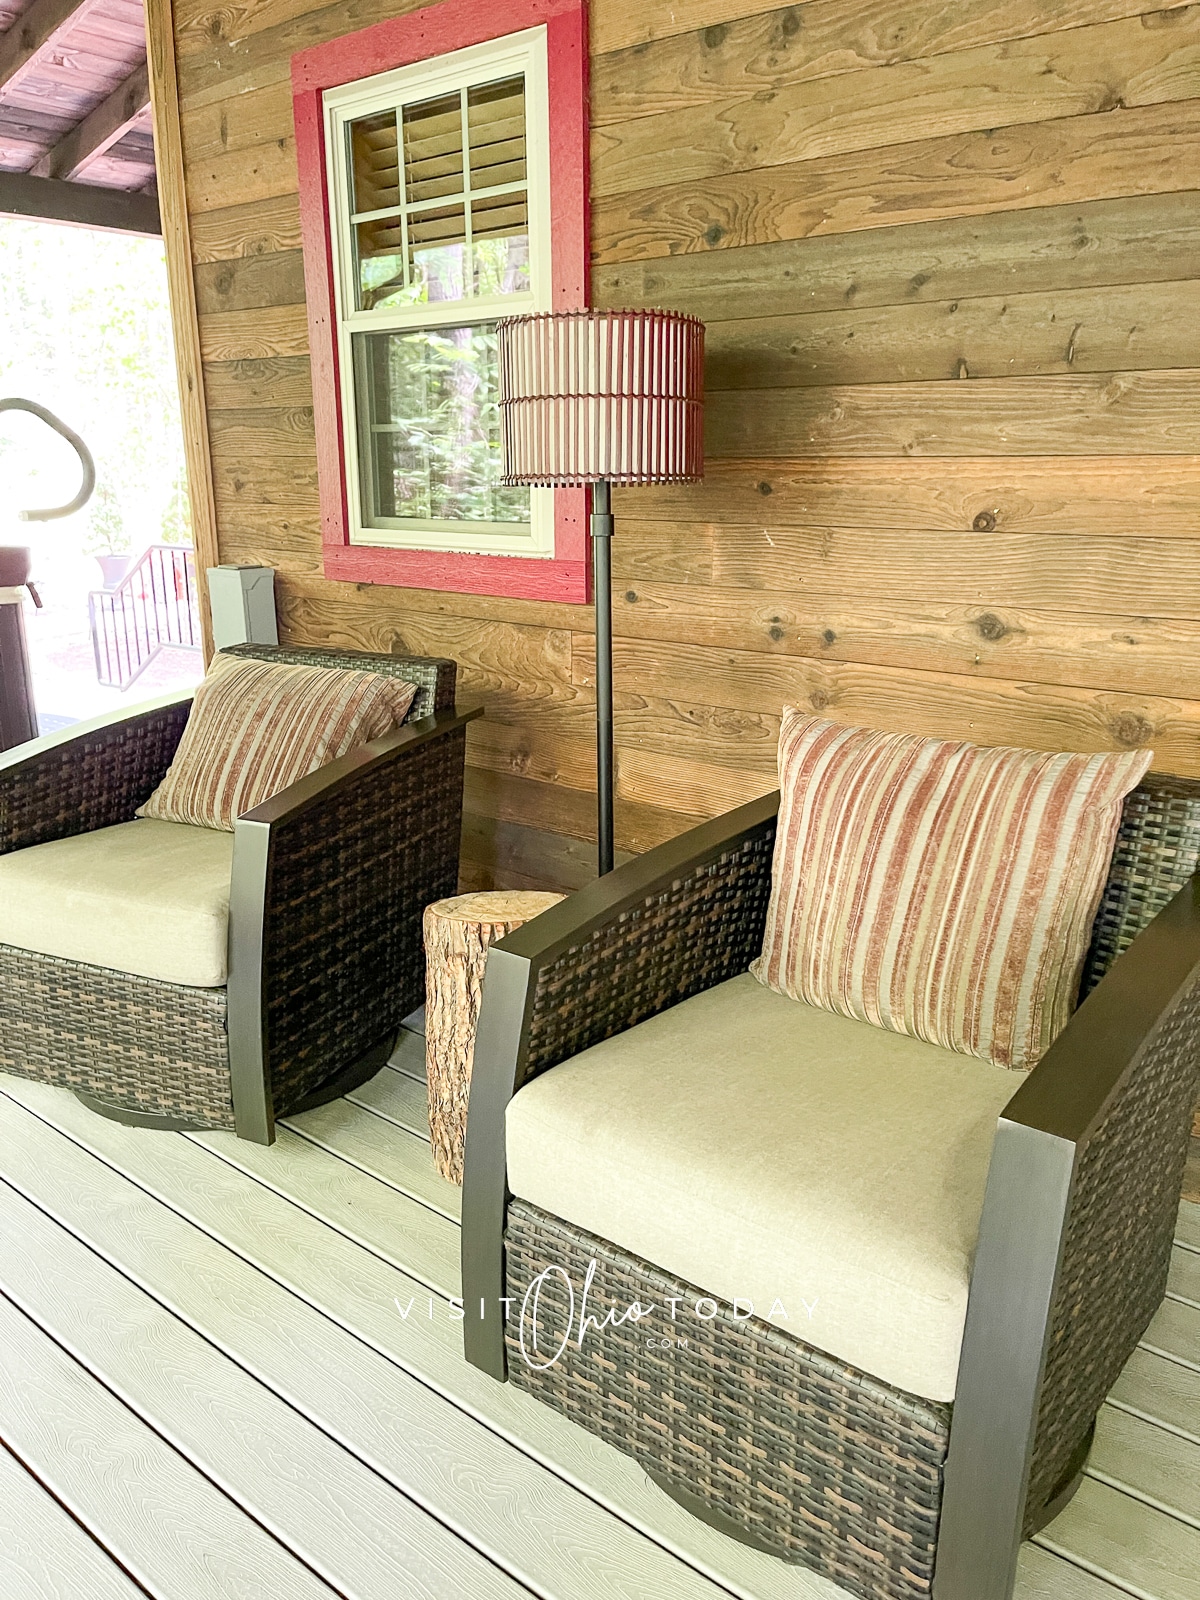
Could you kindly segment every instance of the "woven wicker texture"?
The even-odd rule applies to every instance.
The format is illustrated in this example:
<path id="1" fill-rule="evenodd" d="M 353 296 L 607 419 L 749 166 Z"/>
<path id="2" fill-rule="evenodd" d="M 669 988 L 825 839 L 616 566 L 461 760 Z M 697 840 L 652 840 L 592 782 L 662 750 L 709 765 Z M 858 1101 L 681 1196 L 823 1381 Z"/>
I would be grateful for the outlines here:
<path id="1" fill-rule="evenodd" d="M 454 709 L 457 663 L 448 659 L 387 655 L 355 651 L 291 646 L 237 645 L 223 648 L 221 654 L 287 664 L 306 665 L 376 672 L 417 684 L 417 693 L 405 719 L 408 723 L 430 715 L 437 710 Z"/>
<path id="2" fill-rule="evenodd" d="M 1057 1487 L 1071 1457 L 1162 1300 L 1165 1291 L 1200 1064 L 1200 981 L 1193 982 L 1125 1079 L 1079 1157 L 1050 1330 L 1028 1500 L 1031 1518 Z"/>
<path id="3" fill-rule="evenodd" d="M 0 1070 L 87 1093 L 129 1110 L 227 1128 L 234 1126 L 226 1030 L 226 991 L 173 985 L 0 945 Z"/>
<path id="4" fill-rule="evenodd" d="M 649 897 L 641 905 L 613 916 L 585 940 L 539 971 L 533 1002 L 522 1081 L 688 998 L 745 971 L 761 947 L 769 894 L 774 825 Z"/>
<path id="5" fill-rule="evenodd" d="M 519 1298 L 507 1328 L 510 1380 L 730 1518 L 783 1558 L 804 1564 L 869 1600 L 908 1600 L 930 1594 L 950 1408 L 897 1391 L 823 1354 L 758 1317 L 737 1322 L 724 1306 L 709 1320 L 710 1300 L 694 1315 L 701 1291 L 525 1202 L 512 1201 L 506 1234 L 508 1293 Z M 528 1286 L 549 1266 L 566 1270 L 574 1285 L 574 1339 L 554 1365 L 533 1371 L 522 1355 L 517 1314 Z M 554 1354 L 569 1330 L 566 1287 L 555 1273 L 526 1323 L 525 1348 L 538 1365 Z M 635 1301 L 656 1306 L 653 1318 L 590 1329 L 579 1347 L 580 1301 L 591 1261 L 598 1266 L 587 1296 L 587 1311 L 600 1321 L 611 1306 L 619 1316 Z M 670 1298 L 681 1301 L 671 1321 Z M 535 1322 L 539 1354 L 532 1354 Z"/>
<path id="6" fill-rule="evenodd" d="M 0 764 L 0 854 L 130 821 L 166 773 L 186 723 L 191 700 L 178 705 L 133 715 L 46 749 Z"/>
<path id="7" fill-rule="evenodd" d="M 1094 926 L 1080 991 L 1085 997 L 1135 937 L 1168 903 L 1200 865 L 1200 782 L 1152 773 L 1127 797 L 1111 866 Z"/>
<path id="8" fill-rule="evenodd" d="M 423 909 L 457 889 L 466 729 L 461 728 L 423 744 L 341 786 L 275 829 L 264 955 L 268 1054 L 276 1112 L 281 1115 L 316 1085 L 376 1045 L 422 1002 L 424 992 Z"/>

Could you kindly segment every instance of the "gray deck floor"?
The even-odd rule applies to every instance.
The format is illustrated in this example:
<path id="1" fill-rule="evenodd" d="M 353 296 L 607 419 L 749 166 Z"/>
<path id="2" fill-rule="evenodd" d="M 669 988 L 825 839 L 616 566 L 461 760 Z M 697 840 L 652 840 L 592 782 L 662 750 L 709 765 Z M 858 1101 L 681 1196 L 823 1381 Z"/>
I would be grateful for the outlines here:
<path id="1" fill-rule="evenodd" d="M 407 1035 L 391 1066 L 351 1099 L 289 1121 L 270 1151 L 223 1136 L 132 1132 L 88 1113 L 67 1093 L 0 1076 L 0 1595 L 6 1600 L 329 1600 L 459 1600 L 645 1600 L 838 1600 L 833 1585 L 726 1540 L 682 1513 L 628 1460 L 520 1394 L 468 1368 L 445 1301 L 458 1292 L 458 1191 L 434 1175 L 425 1138 L 421 1039 Z M 1068 1509 L 1022 1552 L 1021 1600 L 1200 1600 L 1200 1206 L 1183 1206 L 1170 1295 L 1103 1411 L 1087 1479 Z"/>

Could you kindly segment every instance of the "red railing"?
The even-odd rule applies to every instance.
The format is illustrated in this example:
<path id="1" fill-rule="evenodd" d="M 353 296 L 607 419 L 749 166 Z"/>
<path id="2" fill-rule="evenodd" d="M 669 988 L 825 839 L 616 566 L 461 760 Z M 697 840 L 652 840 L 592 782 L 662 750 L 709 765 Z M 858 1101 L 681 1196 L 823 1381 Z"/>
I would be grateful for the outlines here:
<path id="1" fill-rule="evenodd" d="M 89 615 L 98 682 L 124 690 L 131 684 L 163 647 L 200 649 L 201 637 L 193 549 L 184 546 L 152 545 L 114 588 L 89 593 Z"/>

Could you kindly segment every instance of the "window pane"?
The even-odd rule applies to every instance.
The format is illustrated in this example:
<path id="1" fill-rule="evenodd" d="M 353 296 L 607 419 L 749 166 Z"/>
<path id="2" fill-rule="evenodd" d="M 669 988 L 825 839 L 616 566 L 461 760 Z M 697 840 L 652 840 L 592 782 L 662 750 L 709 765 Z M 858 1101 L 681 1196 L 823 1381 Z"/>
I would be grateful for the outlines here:
<path id="1" fill-rule="evenodd" d="M 354 229 L 358 267 L 358 303 L 360 309 L 371 310 L 382 306 L 406 303 L 411 297 L 404 289 L 403 231 L 400 216 L 358 225 Z"/>
<path id="2" fill-rule="evenodd" d="M 468 90 L 468 121 L 470 148 L 471 187 L 476 190 L 501 184 L 526 182 L 525 100 L 523 75 L 475 87 Z"/>
<path id="3" fill-rule="evenodd" d="M 361 443 L 364 525 L 406 519 L 529 523 L 529 490 L 502 487 L 498 393 L 497 335 L 494 322 L 472 326 L 359 334 L 354 337 L 354 361 L 363 427 Z"/>
<path id="4" fill-rule="evenodd" d="M 396 118 L 394 111 L 385 111 L 350 123 L 350 143 L 355 213 L 366 213 L 399 206 L 401 199 L 399 183 Z"/>
<path id="5" fill-rule="evenodd" d="M 466 221 L 464 209 L 461 205 L 411 214 L 408 221 L 411 259 L 412 300 L 422 302 L 442 302 L 461 299 L 467 290 L 464 280 L 466 256 Z"/>
<path id="6" fill-rule="evenodd" d="M 476 200 L 472 204 L 474 292 L 478 294 L 508 294 L 526 292 L 530 287 L 529 244 L 527 206 L 524 191 Z"/>
<path id="7" fill-rule="evenodd" d="M 461 194 L 464 188 L 461 95 L 456 92 L 405 106 L 402 112 L 405 150 L 406 200 L 410 205 L 435 198 Z"/>

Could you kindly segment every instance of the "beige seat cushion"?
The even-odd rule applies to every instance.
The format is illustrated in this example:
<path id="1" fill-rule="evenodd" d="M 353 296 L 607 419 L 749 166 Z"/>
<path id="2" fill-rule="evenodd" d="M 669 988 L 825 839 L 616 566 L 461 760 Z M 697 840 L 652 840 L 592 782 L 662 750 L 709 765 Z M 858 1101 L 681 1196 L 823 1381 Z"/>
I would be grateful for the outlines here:
<path id="1" fill-rule="evenodd" d="M 227 982 L 229 898 L 234 837 L 231 833 L 153 820 L 140 820 L 0 855 L 0 943 L 176 984 L 216 988 Z"/>
<path id="2" fill-rule="evenodd" d="M 954 1394 L 970 1275 L 996 1118 L 1019 1084 L 1003 1068 L 789 999 L 762 986 L 748 973 L 695 997 L 537 1077 L 514 1097 L 507 1111 L 508 1176 L 514 1194 L 640 1256 L 729 1303 L 736 1295 L 774 1325 L 903 1390 L 940 1401 Z"/>

